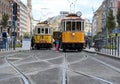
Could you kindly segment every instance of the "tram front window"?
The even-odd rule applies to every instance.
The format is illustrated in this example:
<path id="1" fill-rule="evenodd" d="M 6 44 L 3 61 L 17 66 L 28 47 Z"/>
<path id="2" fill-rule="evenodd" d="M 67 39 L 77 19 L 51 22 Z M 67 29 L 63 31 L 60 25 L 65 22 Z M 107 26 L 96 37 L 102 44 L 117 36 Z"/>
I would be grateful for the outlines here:
<path id="1" fill-rule="evenodd" d="M 42 28 L 41 33 L 42 34 L 44 34 L 44 28 Z"/>
<path id="2" fill-rule="evenodd" d="M 77 30 L 81 30 L 81 22 L 77 22 Z"/>
<path id="3" fill-rule="evenodd" d="M 48 34 L 48 28 L 45 28 L 45 34 Z"/>
<path id="4" fill-rule="evenodd" d="M 69 21 L 67 22 L 66 23 L 66 31 L 71 31 L 71 22 Z"/>
<path id="5" fill-rule="evenodd" d="M 40 28 L 38 28 L 38 32 L 36 33 L 40 34 Z"/>
<path id="6" fill-rule="evenodd" d="M 76 29 L 75 22 L 72 22 L 72 30 L 75 30 Z"/>

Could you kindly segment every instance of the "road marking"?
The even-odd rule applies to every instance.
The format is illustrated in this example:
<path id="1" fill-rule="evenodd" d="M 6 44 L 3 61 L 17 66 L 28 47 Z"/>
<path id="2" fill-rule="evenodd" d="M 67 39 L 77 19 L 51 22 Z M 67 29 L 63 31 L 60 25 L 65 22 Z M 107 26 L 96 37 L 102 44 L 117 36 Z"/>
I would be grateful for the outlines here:
<path id="1" fill-rule="evenodd" d="M 120 73 L 120 69 L 111 65 L 104 62 L 98 59 L 92 57 L 92 59 L 97 61 L 113 69 Z"/>
<path id="2" fill-rule="evenodd" d="M 77 71 L 70 69 L 66 69 L 68 70 L 78 74 L 82 75 L 96 79 L 104 82 L 110 84 L 114 84 L 111 82 L 106 80 L 99 77 L 91 76 L 93 75 L 86 74 L 82 72 Z"/>

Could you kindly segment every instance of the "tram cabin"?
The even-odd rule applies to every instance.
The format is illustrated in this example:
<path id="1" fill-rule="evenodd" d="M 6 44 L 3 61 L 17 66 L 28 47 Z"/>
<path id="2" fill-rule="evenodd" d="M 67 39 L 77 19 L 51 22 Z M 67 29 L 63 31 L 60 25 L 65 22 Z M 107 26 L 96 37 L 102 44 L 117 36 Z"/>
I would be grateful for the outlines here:
<path id="1" fill-rule="evenodd" d="M 36 49 L 45 48 L 52 48 L 53 42 L 53 36 L 52 33 L 53 35 L 52 29 L 53 31 L 52 27 L 49 26 L 51 25 L 44 23 L 40 23 L 36 25 L 34 31 L 34 46 Z"/>
<path id="2" fill-rule="evenodd" d="M 83 48 L 85 41 L 84 36 L 85 38 L 84 29 L 84 19 L 83 19 L 79 16 L 78 16 L 75 14 L 69 14 L 66 18 L 62 19 L 61 23 L 62 27 L 62 42 L 61 40 L 62 44 L 61 42 L 61 49 L 62 47 L 63 51 L 67 51 L 65 50 L 69 49 L 81 51 Z"/>

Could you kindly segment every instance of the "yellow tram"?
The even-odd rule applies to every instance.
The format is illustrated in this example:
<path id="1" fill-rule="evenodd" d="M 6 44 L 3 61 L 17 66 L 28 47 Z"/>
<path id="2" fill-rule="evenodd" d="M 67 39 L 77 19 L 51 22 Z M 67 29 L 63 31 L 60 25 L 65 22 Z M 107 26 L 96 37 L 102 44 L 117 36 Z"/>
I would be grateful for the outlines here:
<path id="1" fill-rule="evenodd" d="M 45 22 L 41 22 L 39 23 L 35 26 L 33 38 L 34 42 L 33 41 L 34 46 L 32 46 L 36 49 L 45 48 L 52 48 L 53 42 L 53 37 L 52 33 L 53 35 L 53 30 L 51 26 Z"/>
<path id="2" fill-rule="evenodd" d="M 61 22 L 62 30 L 62 34 L 61 45 L 61 49 L 62 47 L 63 51 L 67 51 L 65 50 L 69 49 L 81 51 L 83 48 L 85 41 L 84 36 L 85 38 L 84 29 L 84 19 L 83 19 L 79 16 L 76 14 L 67 14 L 69 15 L 64 18 L 64 20 L 63 18 Z"/>

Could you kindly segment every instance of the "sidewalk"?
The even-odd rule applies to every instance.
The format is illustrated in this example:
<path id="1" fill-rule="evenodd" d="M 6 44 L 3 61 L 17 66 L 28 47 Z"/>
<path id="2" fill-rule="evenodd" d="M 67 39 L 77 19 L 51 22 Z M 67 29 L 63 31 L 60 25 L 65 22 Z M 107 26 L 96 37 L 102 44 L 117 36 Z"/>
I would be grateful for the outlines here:
<path id="1" fill-rule="evenodd" d="M 13 52 L 26 51 L 31 49 L 29 49 L 17 48 L 16 47 L 14 51 L 13 49 L 7 50 L 1 50 L 0 53 L 1 54 Z"/>
<path id="2" fill-rule="evenodd" d="M 89 48 L 91 49 L 87 48 L 83 50 L 85 51 L 95 53 L 96 52 L 94 48 Z"/>
<path id="3" fill-rule="evenodd" d="M 83 51 L 91 53 L 95 53 L 100 55 L 107 56 L 117 59 L 120 59 L 120 56 L 118 56 L 114 54 L 115 55 L 108 53 L 107 54 L 103 48 L 101 51 L 102 52 L 95 51 L 95 49 L 93 48 L 89 48 L 91 49 L 87 48 L 83 50 Z M 109 49 L 108 51 L 110 51 Z"/>
<path id="4" fill-rule="evenodd" d="M 31 43 L 30 39 L 24 39 L 22 43 L 22 47 L 20 48 L 15 48 L 15 50 L 12 48 L 7 49 L 9 50 L 1 49 L 0 54 L 2 53 L 6 53 L 19 51 L 23 51 L 30 50 L 30 43 L 31 45 L 30 41 Z"/>

